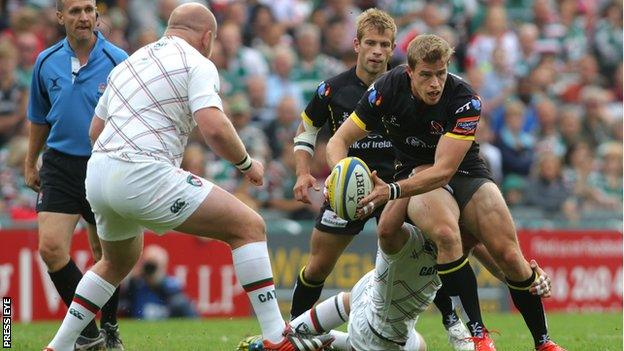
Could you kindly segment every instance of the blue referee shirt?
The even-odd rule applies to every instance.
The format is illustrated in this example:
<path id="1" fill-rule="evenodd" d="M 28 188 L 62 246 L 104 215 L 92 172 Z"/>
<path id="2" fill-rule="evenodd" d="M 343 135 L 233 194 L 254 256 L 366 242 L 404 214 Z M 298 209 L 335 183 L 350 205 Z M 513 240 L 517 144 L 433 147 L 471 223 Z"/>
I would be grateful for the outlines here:
<path id="1" fill-rule="evenodd" d="M 81 68 L 67 38 L 40 53 L 34 66 L 32 80 L 28 113 L 28 117 L 31 122 L 37 124 L 49 124 L 51 128 L 46 144 L 50 148 L 69 154 L 79 156 L 89 156 L 91 152 L 91 146 L 89 138 L 89 129 L 96 104 L 106 88 L 108 75 L 114 67 L 128 57 L 126 53 L 106 40 L 100 33 L 96 31 L 97 41 L 89 56 L 88 63 Z"/>

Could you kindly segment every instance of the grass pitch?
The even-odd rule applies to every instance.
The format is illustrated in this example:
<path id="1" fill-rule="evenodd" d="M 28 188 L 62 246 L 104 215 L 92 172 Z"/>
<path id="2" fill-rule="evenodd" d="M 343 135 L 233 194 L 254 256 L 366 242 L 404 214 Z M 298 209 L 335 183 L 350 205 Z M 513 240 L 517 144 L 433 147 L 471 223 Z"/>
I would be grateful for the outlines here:
<path id="1" fill-rule="evenodd" d="M 183 350 L 232 351 L 243 337 L 260 333 L 255 319 L 241 319 L 170 320 L 157 322 L 129 320 L 120 321 L 121 335 L 127 350 Z M 618 351 L 623 349 L 622 324 L 622 313 L 559 314 L 551 312 L 548 317 L 551 336 L 569 351 Z M 500 331 L 500 335 L 493 335 L 498 351 L 532 351 L 532 340 L 520 314 L 500 313 L 485 313 L 484 319 L 489 328 Z M 53 336 L 61 321 L 28 324 L 14 324 L 12 331 L 12 348 L 16 350 L 41 350 Z M 425 337 L 430 351 L 443 351 L 450 350 L 438 315 L 433 313 L 425 313 L 417 324 L 418 331 Z"/>

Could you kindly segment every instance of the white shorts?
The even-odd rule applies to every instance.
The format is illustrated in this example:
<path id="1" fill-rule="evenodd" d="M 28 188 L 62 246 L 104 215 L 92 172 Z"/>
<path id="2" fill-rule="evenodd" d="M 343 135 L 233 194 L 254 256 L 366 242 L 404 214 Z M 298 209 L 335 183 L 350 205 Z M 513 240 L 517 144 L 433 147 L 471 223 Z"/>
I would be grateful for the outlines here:
<path id="1" fill-rule="evenodd" d="M 368 297 L 366 290 L 370 280 L 374 278 L 374 271 L 370 271 L 358 281 L 351 291 L 351 310 L 348 323 L 348 332 L 351 345 L 356 351 L 419 351 L 421 342 L 418 335 L 413 326 L 408 329 L 408 338 L 404 346 L 380 338 L 371 330 L 366 317 L 366 310 L 373 302 Z"/>
<path id="2" fill-rule="evenodd" d="M 87 198 L 95 215 L 98 235 L 101 239 L 108 241 L 119 241 L 137 236 L 146 228 L 160 234 L 178 227 L 197 209 L 212 189 L 214 183 L 166 163 L 133 163 L 111 158 L 103 154 L 94 153 L 88 163 L 85 184 Z"/>

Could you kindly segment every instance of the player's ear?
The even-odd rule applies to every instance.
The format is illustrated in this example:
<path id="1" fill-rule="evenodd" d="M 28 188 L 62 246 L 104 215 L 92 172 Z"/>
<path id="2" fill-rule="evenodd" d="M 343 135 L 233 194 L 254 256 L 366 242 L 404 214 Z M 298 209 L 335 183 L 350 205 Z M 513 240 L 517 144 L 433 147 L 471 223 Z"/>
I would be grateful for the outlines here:
<path id="1" fill-rule="evenodd" d="M 56 11 L 56 15 L 59 25 L 64 25 L 63 14 L 61 11 Z"/>
<path id="2" fill-rule="evenodd" d="M 353 39 L 353 43 L 354 51 L 357 53 L 359 53 L 360 43 L 359 39 L 357 37 Z"/>

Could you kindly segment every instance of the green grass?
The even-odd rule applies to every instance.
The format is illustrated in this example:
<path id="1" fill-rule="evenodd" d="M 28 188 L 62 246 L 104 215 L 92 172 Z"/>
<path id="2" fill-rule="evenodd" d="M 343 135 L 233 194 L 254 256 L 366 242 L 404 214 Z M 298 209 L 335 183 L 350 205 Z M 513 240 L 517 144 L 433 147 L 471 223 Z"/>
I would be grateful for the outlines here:
<path id="1" fill-rule="evenodd" d="M 260 333 L 257 324 L 254 319 L 206 319 L 204 320 L 171 320 L 159 322 L 149 322 L 130 320 L 124 320 L 120 322 L 122 337 L 127 350 L 188 350 L 229 351 L 234 350 L 239 340 L 245 336 Z M 548 318 L 551 336 L 569 351 L 611 351 L 622 350 L 622 313 L 561 314 L 551 313 Z M 498 351 L 532 351 L 532 340 L 519 314 L 499 313 L 485 313 L 484 318 L 489 327 L 499 331 L 501 335 L 494 335 Z M 18 350 L 41 350 L 56 331 L 61 322 L 46 322 L 27 324 L 13 324 L 12 348 Z M 426 340 L 430 351 L 441 350 L 449 350 L 438 315 L 431 313 L 425 313 L 416 327 Z"/>

